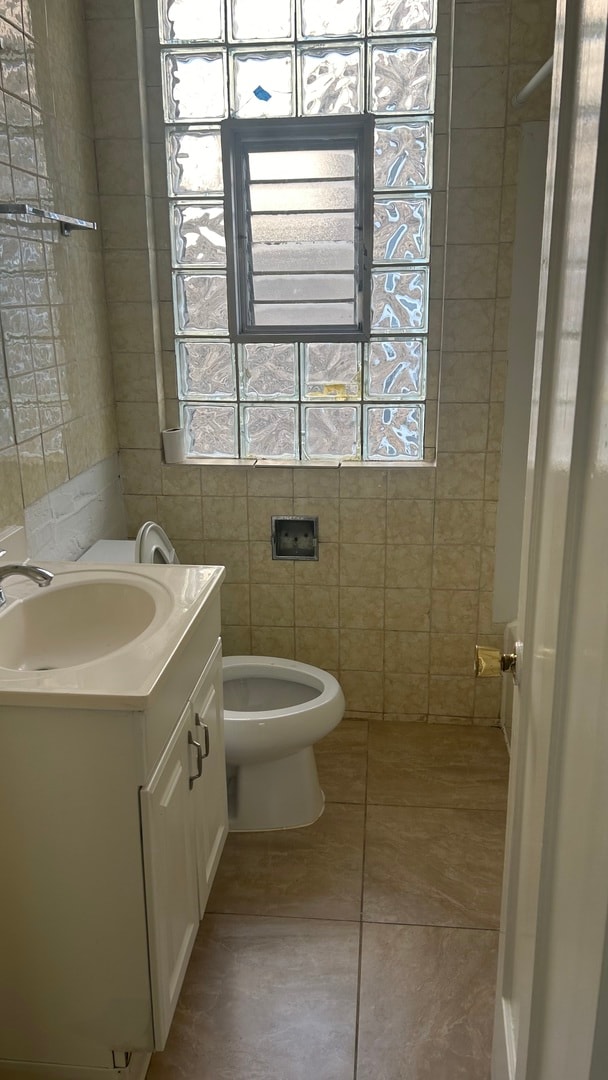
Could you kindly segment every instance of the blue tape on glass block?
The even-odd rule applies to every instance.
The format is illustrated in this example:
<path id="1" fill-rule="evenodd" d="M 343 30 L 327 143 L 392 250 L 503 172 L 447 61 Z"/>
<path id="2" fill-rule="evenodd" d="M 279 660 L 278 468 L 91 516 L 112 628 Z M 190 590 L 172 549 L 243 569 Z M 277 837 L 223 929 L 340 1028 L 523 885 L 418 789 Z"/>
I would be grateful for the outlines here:
<path id="1" fill-rule="evenodd" d="M 255 97 L 259 100 L 263 101 L 267 101 L 271 99 L 271 94 L 261 86 L 258 86 L 253 92 Z"/>

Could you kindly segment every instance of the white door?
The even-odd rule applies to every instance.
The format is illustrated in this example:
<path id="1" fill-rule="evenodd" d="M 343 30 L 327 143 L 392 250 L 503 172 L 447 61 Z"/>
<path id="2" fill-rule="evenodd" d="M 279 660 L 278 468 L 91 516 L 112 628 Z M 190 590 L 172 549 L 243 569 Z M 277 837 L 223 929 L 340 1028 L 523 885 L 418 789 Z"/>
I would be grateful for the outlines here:
<path id="1" fill-rule="evenodd" d="M 199 915 L 196 873 L 196 848 L 192 815 L 191 779 L 193 768 L 190 740 L 190 706 L 185 710 L 149 783 L 140 793 L 153 1008 L 155 1047 L 158 1051 L 164 1048 L 191 952 L 199 926 Z"/>
<path id="2" fill-rule="evenodd" d="M 492 1075 L 493 1080 L 600 1080 L 608 1075 L 608 261 L 608 87 L 604 85 L 608 0 L 558 0 L 553 97 L 534 386 L 529 452 L 518 626 L 524 647 L 520 689 L 516 694 Z"/>
<path id="3" fill-rule="evenodd" d="M 202 756 L 201 776 L 194 785 L 194 799 L 195 829 L 197 842 L 199 913 L 202 920 L 211 887 L 228 832 L 228 821 L 223 719 L 223 685 L 221 644 L 219 641 L 192 697 L 192 709 L 194 737 L 200 745 Z"/>

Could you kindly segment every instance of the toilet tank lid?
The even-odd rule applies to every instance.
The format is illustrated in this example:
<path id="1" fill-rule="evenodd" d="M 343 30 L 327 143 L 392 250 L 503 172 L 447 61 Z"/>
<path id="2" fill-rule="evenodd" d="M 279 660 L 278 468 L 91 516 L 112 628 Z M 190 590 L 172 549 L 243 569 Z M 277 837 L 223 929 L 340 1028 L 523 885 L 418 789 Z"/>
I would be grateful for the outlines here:
<path id="1" fill-rule="evenodd" d="M 135 541 L 123 540 L 101 540 L 95 542 L 88 550 L 81 555 L 78 561 L 87 561 L 103 563 L 122 564 L 135 562 Z"/>

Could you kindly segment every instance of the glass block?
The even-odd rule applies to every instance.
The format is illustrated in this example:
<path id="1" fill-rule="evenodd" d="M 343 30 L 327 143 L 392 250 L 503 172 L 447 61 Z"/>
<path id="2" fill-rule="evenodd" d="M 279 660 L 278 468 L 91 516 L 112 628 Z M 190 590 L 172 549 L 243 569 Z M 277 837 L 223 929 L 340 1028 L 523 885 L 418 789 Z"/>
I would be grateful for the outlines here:
<path id="1" fill-rule="evenodd" d="M 249 343 L 239 348 L 239 366 L 241 397 L 248 400 L 298 399 L 298 371 L 297 344 L 255 344 Z"/>
<path id="2" fill-rule="evenodd" d="M 232 113 L 240 118 L 253 117 L 267 117 L 292 115 L 294 107 L 293 76 L 293 50 L 272 50 L 268 49 L 261 52 L 233 52 L 232 57 L 231 77 L 232 81 Z"/>
<path id="3" fill-rule="evenodd" d="M 423 459 L 424 406 L 420 405 L 408 406 L 365 406 L 365 441 L 364 454 L 365 460 L 387 461 L 406 460 L 410 461 Z"/>
<path id="4" fill-rule="evenodd" d="M 363 112 L 363 79 L 362 48 L 359 44 L 351 47 L 339 49 L 321 48 L 304 50 L 299 54 L 300 94 L 300 109 L 303 115 L 314 115 Z"/>
<path id="5" fill-rule="evenodd" d="M 375 263 L 396 262 L 407 262 L 428 260 L 430 251 L 430 195 L 412 195 L 407 197 L 391 199 L 377 197 L 374 201 L 374 224 L 373 257 Z"/>
<path id="6" fill-rule="evenodd" d="M 169 130 L 167 138 L 167 149 L 169 193 L 174 196 L 192 196 L 221 194 L 223 190 L 223 181 L 221 147 L 221 139 L 219 129 L 199 129 L 192 128 L 184 130 Z"/>
<path id="7" fill-rule="evenodd" d="M 421 39 L 398 44 L 376 44 L 371 46 L 370 101 L 370 111 L 376 113 L 425 113 L 433 111 L 435 82 L 435 40 Z"/>
<path id="8" fill-rule="evenodd" d="M 223 0 L 188 0 L 162 0 L 160 15 L 160 34 L 162 43 L 174 43 L 184 41 L 211 41 L 222 40 L 224 35 L 224 4 Z"/>
<path id="9" fill-rule="evenodd" d="M 194 53 L 181 50 L 173 52 L 165 52 L 163 56 L 163 96 L 166 121 L 185 122 L 196 120 L 220 120 L 227 116 L 226 83 L 226 62 L 224 50 Z"/>
<path id="10" fill-rule="evenodd" d="M 179 398 L 191 399 L 236 400 L 236 376 L 234 354 L 234 348 L 228 341 L 186 341 L 182 340 L 177 343 Z"/>
<path id="11" fill-rule="evenodd" d="M 215 334 L 228 333 L 227 296 L 226 274 L 216 273 L 189 272 L 179 271 L 174 274 L 175 296 L 174 308 L 176 315 L 178 333 L 195 334 Z"/>
<path id="12" fill-rule="evenodd" d="M 294 21 L 293 0 L 274 0 L 270 3 L 262 4 L 255 3 L 254 0 L 230 0 L 231 16 L 231 40 L 240 42 L 261 40 L 266 41 L 292 40 L 294 35 Z"/>
<path id="13" fill-rule="evenodd" d="M 370 0 L 370 27 L 373 34 L 428 31 L 435 30 L 437 0 Z"/>
<path id="14" fill-rule="evenodd" d="M 303 458 L 307 460 L 316 460 L 339 459 L 351 460 L 360 458 L 360 413 L 359 406 L 343 405 L 306 405 L 302 407 L 303 417 Z"/>
<path id="15" fill-rule="evenodd" d="M 299 18 L 300 36 L 310 38 L 358 35 L 362 34 L 364 29 L 363 8 L 363 0 L 299 0 Z"/>
<path id="16" fill-rule="evenodd" d="M 361 366 L 359 345 L 351 343 L 308 343 L 303 348 L 303 397 L 310 399 L 325 398 L 343 400 L 360 397 L 361 388 Z"/>
<path id="17" fill-rule="evenodd" d="M 238 458 L 237 405 L 183 405 L 182 410 L 182 418 L 186 431 L 187 455 L 202 457 Z"/>
<path id="18" fill-rule="evenodd" d="M 241 410 L 242 456 L 246 458 L 298 459 L 298 405 L 242 405 Z"/>
<path id="19" fill-rule="evenodd" d="M 374 186 L 381 189 L 392 188 L 430 188 L 432 181 L 432 145 L 433 125 L 430 119 L 396 122 L 376 121 L 375 128 L 374 171 Z"/>
<path id="20" fill-rule="evenodd" d="M 385 272 L 379 271 L 372 273 L 372 331 L 403 332 L 427 329 L 428 307 L 428 270 L 420 267 L 410 271 L 405 270 Z"/>
<path id="21" fill-rule="evenodd" d="M 224 212 L 222 204 L 212 204 L 196 205 L 188 203 L 173 203 L 171 209 L 171 224 L 173 257 L 176 265 L 195 266 L 226 266 L 226 247 L 224 231 Z"/>
<path id="22" fill-rule="evenodd" d="M 365 394 L 366 398 L 402 399 L 421 400 L 426 396 L 426 338 L 404 338 L 393 340 L 373 340 L 366 346 L 365 383 Z"/>

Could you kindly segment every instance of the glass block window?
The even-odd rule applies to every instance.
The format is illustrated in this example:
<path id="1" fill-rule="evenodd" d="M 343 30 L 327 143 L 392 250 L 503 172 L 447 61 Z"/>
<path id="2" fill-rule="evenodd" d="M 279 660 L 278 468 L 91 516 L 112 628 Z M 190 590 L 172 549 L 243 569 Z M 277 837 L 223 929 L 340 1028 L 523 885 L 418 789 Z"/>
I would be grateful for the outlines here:
<path id="1" fill-rule="evenodd" d="M 260 6 L 244 0 L 159 0 L 179 395 L 190 457 L 338 463 L 342 461 L 405 462 L 423 459 L 428 325 L 433 121 L 435 90 L 437 0 L 279 0 Z M 230 254 L 241 243 L 240 333 L 228 297 Z M 351 144 L 328 145 L 319 134 L 324 125 L 348 133 Z M 242 138 L 238 153 L 222 129 L 223 121 Z M 256 139 L 266 126 L 274 140 L 265 151 Z M 279 146 L 277 139 L 292 131 L 299 142 Z M 316 145 L 306 145 L 306 135 L 319 123 Z M 367 140 L 353 137 L 358 124 L 369 129 Z M 239 162 L 239 184 L 233 184 L 235 162 Z"/>

